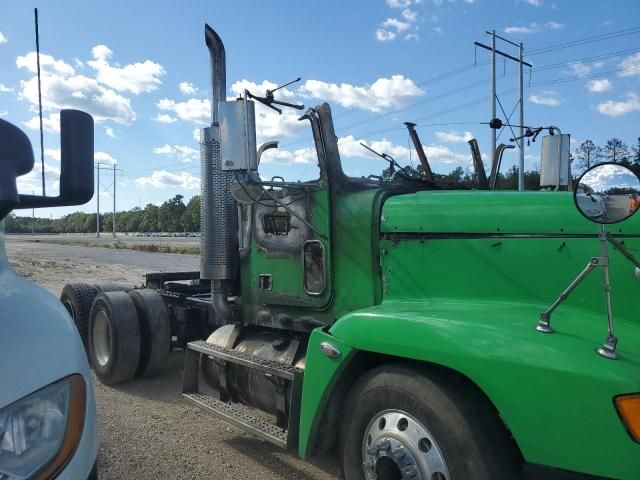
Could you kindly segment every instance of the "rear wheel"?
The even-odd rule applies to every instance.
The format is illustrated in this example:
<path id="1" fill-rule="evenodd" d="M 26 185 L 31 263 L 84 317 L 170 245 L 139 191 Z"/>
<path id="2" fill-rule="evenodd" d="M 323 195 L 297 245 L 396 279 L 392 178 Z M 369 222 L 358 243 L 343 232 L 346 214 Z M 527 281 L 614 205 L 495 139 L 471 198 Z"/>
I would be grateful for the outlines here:
<path id="1" fill-rule="evenodd" d="M 520 478 L 516 450 L 504 427 L 484 397 L 473 389 L 452 385 L 449 378 L 441 378 L 437 375 L 428 377 L 418 370 L 398 365 L 385 365 L 369 372 L 358 382 L 348 397 L 340 442 L 342 468 L 345 480 L 394 480 L 399 479 L 426 480 L 509 480 Z"/>
<path id="2" fill-rule="evenodd" d="M 88 340 L 89 318 L 92 303 L 97 293 L 93 286 L 82 283 L 74 283 L 65 285 L 60 296 L 60 300 L 70 315 L 79 333 L 88 356 Z"/>
<path id="3" fill-rule="evenodd" d="M 110 292 L 119 291 L 123 291 L 127 292 L 132 289 L 130 286 L 122 284 L 114 283 L 100 283 L 92 285 L 92 286 L 96 291 L 98 293 Z"/>
<path id="4" fill-rule="evenodd" d="M 101 293 L 95 298 L 91 311 L 89 325 L 89 350 L 92 363 L 96 375 L 103 384 L 110 385 L 131 379 L 135 374 L 139 363 L 141 342 L 140 328 L 135 305 L 127 293 L 118 291 Z"/>
<path id="5" fill-rule="evenodd" d="M 161 295 L 155 291 L 150 289 L 130 290 L 129 295 L 135 305 L 140 324 L 141 344 L 140 360 L 136 373 L 136 377 L 151 376 L 159 373 L 164 366 L 169 353 L 171 340 L 169 314 Z"/>

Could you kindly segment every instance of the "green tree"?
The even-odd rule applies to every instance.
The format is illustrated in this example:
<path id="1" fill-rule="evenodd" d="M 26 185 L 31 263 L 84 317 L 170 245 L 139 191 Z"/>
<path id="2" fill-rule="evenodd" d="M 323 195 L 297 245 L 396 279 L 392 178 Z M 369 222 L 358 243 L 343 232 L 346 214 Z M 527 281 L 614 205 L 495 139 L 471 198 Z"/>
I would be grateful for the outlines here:
<path id="1" fill-rule="evenodd" d="M 630 155 L 628 147 L 621 139 L 615 137 L 608 140 L 602 150 L 602 155 L 607 161 L 617 163 L 623 162 L 627 162 Z"/>
<path id="2" fill-rule="evenodd" d="M 187 204 L 182 218 L 182 223 L 185 230 L 191 232 L 195 232 L 200 230 L 200 212 L 201 204 L 199 195 L 195 195 Z"/>
<path id="3" fill-rule="evenodd" d="M 592 166 L 598 163 L 602 156 L 602 149 L 591 140 L 587 139 L 578 146 L 575 151 L 575 157 L 577 160 L 576 165 L 577 169 L 581 172 L 586 170 Z"/>

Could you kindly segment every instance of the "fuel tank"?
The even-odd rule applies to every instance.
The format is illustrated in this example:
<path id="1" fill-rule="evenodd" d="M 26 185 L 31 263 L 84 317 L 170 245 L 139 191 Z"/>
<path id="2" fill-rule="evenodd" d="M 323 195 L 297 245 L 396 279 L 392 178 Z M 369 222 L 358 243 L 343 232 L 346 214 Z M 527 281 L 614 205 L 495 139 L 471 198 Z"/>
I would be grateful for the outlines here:
<path id="1" fill-rule="evenodd" d="M 224 395 L 220 388 L 220 375 L 224 375 L 227 390 L 231 400 L 259 409 L 273 415 L 289 412 L 291 393 L 290 382 L 285 382 L 265 372 L 226 362 L 220 362 L 213 358 L 203 355 L 201 359 L 201 370 L 205 381 L 208 386 Z M 216 330 L 207 338 L 207 342 L 216 345 L 263 358 L 304 369 L 305 365 L 306 339 L 286 333 L 252 328 L 246 328 L 240 332 L 237 325 L 226 325 Z"/>

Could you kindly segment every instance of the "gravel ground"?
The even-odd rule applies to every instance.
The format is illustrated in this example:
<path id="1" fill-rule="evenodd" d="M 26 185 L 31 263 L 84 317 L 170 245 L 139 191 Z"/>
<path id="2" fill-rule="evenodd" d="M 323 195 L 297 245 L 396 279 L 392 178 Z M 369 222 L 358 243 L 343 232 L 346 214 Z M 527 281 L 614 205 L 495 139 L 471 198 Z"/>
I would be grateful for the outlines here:
<path id="1" fill-rule="evenodd" d="M 105 387 L 94 379 L 97 397 L 99 424 L 102 442 L 99 457 L 99 476 L 101 480 L 170 478 L 175 479 L 281 479 L 328 480 L 338 478 L 338 471 L 334 462 L 326 458 L 308 463 L 265 442 L 243 433 L 210 415 L 183 402 L 180 395 L 183 353 L 175 350 L 171 355 L 166 369 L 160 377 L 134 381 L 113 387 Z M 123 282 L 141 285 L 143 273 L 151 271 L 198 270 L 199 256 L 152 253 L 38 243 L 8 236 L 6 247 L 10 261 L 18 271 L 58 296 L 66 282 Z"/>

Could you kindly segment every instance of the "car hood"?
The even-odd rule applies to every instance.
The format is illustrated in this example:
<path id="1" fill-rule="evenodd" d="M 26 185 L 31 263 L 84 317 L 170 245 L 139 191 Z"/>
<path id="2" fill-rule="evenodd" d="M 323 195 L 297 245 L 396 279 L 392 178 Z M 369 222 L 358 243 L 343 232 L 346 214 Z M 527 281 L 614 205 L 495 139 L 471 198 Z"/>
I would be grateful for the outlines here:
<path id="1" fill-rule="evenodd" d="M 79 335 L 68 313 L 56 297 L 29 281 L 22 278 L 15 273 L 9 264 L 4 251 L 4 240 L 0 221 L 0 409 L 5 406 L 49 384 L 74 373 L 82 374 L 88 384 L 88 389 L 92 388 L 89 367 Z"/>

